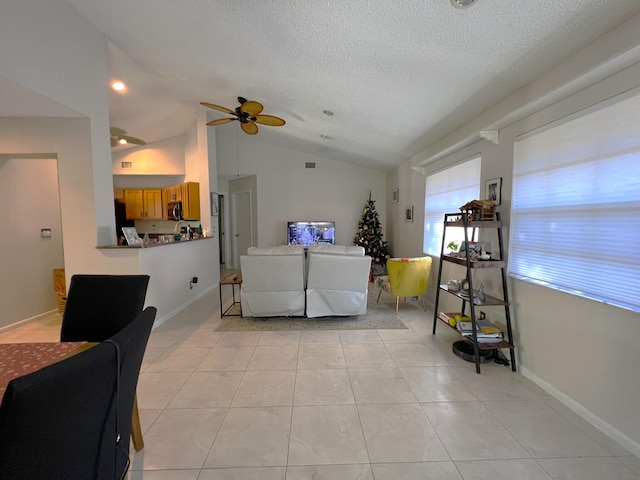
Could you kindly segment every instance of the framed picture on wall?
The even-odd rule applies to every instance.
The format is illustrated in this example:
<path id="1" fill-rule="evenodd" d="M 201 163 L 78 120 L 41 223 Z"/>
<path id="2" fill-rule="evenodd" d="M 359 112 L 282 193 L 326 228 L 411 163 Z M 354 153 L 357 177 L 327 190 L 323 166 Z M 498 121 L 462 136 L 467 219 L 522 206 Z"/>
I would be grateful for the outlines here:
<path id="1" fill-rule="evenodd" d="M 502 177 L 486 181 L 486 186 L 485 199 L 490 200 L 496 205 L 501 205 L 501 193 Z"/>
<path id="2" fill-rule="evenodd" d="M 399 199 L 399 190 L 397 187 L 392 193 L 392 203 L 398 203 Z"/>
<path id="3" fill-rule="evenodd" d="M 218 195 L 216 192 L 210 192 L 211 202 L 211 216 L 218 216 L 219 212 Z"/>
<path id="4" fill-rule="evenodd" d="M 408 222 L 413 222 L 413 206 L 409 206 L 405 207 L 405 221 Z"/>

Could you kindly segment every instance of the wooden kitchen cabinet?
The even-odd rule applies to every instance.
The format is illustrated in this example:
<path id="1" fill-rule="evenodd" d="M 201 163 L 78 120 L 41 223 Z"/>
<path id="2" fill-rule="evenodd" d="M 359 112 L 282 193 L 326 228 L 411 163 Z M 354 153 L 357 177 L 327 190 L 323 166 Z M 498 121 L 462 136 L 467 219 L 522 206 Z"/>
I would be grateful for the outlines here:
<path id="1" fill-rule="evenodd" d="M 143 189 L 145 219 L 163 219 L 162 193 L 162 189 Z"/>
<path id="2" fill-rule="evenodd" d="M 162 190 L 163 206 L 163 213 L 166 220 L 167 218 L 167 205 L 171 202 L 182 201 L 183 220 L 200 220 L 200 207 L 199 182 L 186 182 L 182 184 L 166 187 Z"/>
<path id="3" fill-rule="evenodd" d="M 124 199 L 126 207 L 126 219 L 163 219 L 162 189 L 124 189 Z"/>
<path id="4" fill-rule="evenodd" d="M 173 186 L 167 187 L 163 189 L 163 198 L 166 203 L 174 202 L 182 200 L 181 191 L 180 185 Z"/>
<path id="5" fill-rule="evenodd" d="M 187 182 L 180 185 L 181 195 L 181 199 L 183 206 L 183 218 L 186 220 L 200 220 L 200 206 L 199 183 L 195 182 Z"/>

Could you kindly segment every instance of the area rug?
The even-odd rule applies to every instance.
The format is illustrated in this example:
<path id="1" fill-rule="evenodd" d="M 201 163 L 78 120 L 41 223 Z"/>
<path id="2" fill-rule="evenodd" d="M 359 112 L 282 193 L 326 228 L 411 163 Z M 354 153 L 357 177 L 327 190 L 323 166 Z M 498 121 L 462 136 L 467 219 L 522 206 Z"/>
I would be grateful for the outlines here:
<path id="1" fill-rule="evenodd" d="M 349 330 L 372 329 L 408 329 L 395 312 L 395 304 L 392 309 L 389 305 L 381 303 L 368 305 L 366 314 L 357 316 L 308 318 L 300 317 L 271 317 L 267 318 L 247 317 L 224 317 L 215 331 L 271 331 L 296 330 Z"/>

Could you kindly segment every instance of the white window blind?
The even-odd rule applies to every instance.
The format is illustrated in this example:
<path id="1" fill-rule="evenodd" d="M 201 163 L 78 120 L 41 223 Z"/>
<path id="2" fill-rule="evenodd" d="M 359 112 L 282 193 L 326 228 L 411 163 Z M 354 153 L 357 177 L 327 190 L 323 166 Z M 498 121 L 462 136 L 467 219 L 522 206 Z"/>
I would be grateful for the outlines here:
<path id="1" fill-rule="evenodd" d="M 640 311 L 640 136 L 640 94 L 520 140 L 515 142 L 512 213 L 511 218 L 509 272 L 514 277 L 631 310 Z"/>
<path id="2" fill-rule="evenodd" d="M 425 211 L 423 246 L 423 251 L 428 254 L 438 256 L 440 255 L 442 241 L 444 214 L 459 212 L 459 207 L 474 199 L 479 199 L 480 187 L 480 177 L 481 157 L 475 157 L 461 163 L 426 176 Z M 445 245 L 452 240 L 459 241 L 464 240 L 464 229 L 448 229 Z"/>

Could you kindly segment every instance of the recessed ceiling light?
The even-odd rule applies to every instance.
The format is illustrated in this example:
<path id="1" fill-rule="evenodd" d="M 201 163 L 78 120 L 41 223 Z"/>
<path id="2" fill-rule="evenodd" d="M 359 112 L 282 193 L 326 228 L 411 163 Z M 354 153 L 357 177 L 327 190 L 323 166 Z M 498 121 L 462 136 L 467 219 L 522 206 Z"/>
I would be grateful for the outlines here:
<path id="1" fill-rule="evenodd" d="M 323 110 L 323 113 L 328 116 L 332 116 L 335 114 L 332 111 L 328 110 Z"/>
<path id="2" fill-rule="evenodd" d="M 111 84 L 112 89 L 119 92 L 125 92 L 126 90 L 126 86 L 123 81 L 115 80 L 117 81 L 113 81 Z"/>
<path id="3" fill-rule="evenodd" d="M 454 7 L 459 8 L 467 8 L 471 6 L 476 3 L 477 0 L 451 0 L 451 3 Z"/>

